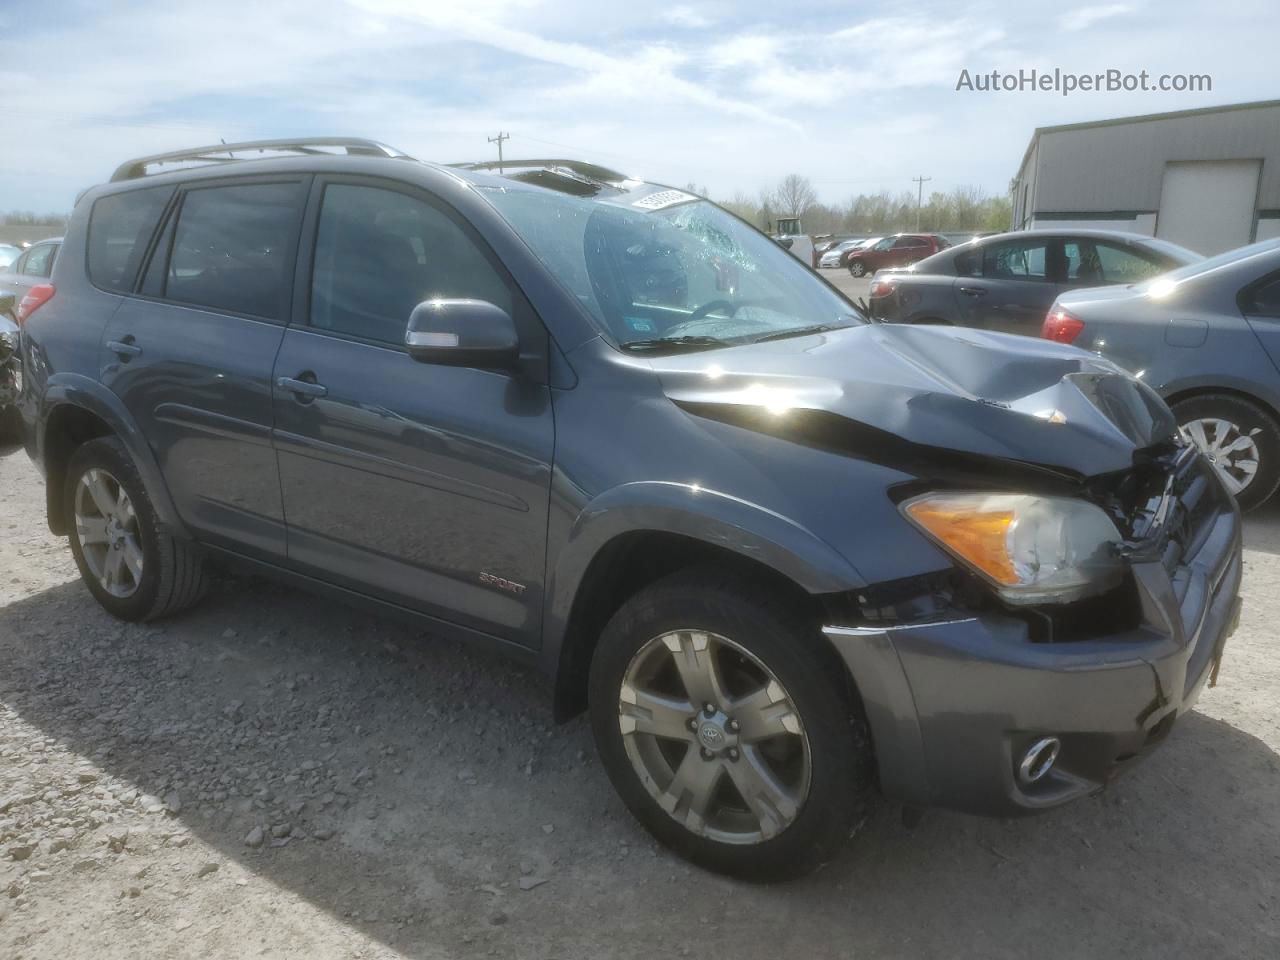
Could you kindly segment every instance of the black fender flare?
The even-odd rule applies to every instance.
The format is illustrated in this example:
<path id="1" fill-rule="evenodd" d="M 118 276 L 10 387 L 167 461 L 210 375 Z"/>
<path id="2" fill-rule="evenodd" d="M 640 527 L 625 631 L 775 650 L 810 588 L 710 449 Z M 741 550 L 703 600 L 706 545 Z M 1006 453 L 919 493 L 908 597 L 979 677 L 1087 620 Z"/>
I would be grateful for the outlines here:
<path id="1" fill-rule="evenodd" d="M 171 534 L 187 539 L 192 537 L 179 515 L 154 454 L 143 433 L 121 400 L 102 384 L 80 374 L 62 373 L 50 376 L 40 409 L 35 440 L 36 457 L 47 473 L 48 425 L 58 409 L 65 406 L 80 408 L 99 418 L 125 446 L 139 471 L 160 523 Z M 53 484 L 47 484 L 47 497 L 51 508 L 56 494 Z"/>

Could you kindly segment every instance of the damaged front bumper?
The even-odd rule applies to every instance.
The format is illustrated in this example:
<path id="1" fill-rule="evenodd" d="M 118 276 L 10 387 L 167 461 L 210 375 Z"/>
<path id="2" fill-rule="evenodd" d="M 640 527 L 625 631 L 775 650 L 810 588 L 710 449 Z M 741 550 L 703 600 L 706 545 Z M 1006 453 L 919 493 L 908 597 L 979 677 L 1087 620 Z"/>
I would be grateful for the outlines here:
<path id="1" fill-rule="evenodd" d="M 1135 629 L 1062 643 L 1032 642 L 1026 622 L 1011 615 L 983 614 L 927 623 L 824 627 L 824 632 L 844 659 L 863 699 L 877 754 L 882 790 L 891 798 L 911 805 L 940 807 L 1003 817 L 1041 811 L 1097 791 L 1167 734 L 1175 719 L 1195 703 L 1239 617 L 1241 572 L 1241 524 L 1238 511 L 1225 497 L 1216 512 L 1185 537 L 1185 548 L 1172 563 L 1167 556 L 1132 562 L 1131 568 L 1143 615 Z M 1031 746 L 1046 737 L 1058 738 L 1062 748 L 1049 772 L 1031 784 L 1019 775 L 1019 765 Z"/>

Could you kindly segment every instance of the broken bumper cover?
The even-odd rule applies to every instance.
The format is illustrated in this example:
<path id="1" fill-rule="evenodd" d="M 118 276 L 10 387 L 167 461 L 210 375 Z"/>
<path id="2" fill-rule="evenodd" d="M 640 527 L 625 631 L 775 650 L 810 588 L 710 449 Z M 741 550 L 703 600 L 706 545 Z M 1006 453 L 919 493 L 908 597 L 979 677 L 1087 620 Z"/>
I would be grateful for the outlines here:
<path id="1" fill-rule="evenodd" d="M 1237 621 L 1242 567 L 1239 513 L 1232 508 L 1217 515 L 1193 557 L 1169 571 L 1160 562 L 1136 563 L 1132 569 L 1144 610 L 1144 624 L 1136 629 L 1091 640 L 1053 644 L 1030 642 L 1025 623 L 1012 617 L 986 615 L 922 624 L 823 628 L 845 661 L 862 696 L 876 748 L 882 788 L 887 796 L 905 803 L 1002 816 L 1034 813 L 1098 791 L 1168 733 L 1175 719 L 1194 704 Z M 1023 784 L 1016 775 L 1019 762 L 1030 746 L 1047 735 L 1061 738 L 1061 752 L 1051 771 L 1035 783 Z"/>

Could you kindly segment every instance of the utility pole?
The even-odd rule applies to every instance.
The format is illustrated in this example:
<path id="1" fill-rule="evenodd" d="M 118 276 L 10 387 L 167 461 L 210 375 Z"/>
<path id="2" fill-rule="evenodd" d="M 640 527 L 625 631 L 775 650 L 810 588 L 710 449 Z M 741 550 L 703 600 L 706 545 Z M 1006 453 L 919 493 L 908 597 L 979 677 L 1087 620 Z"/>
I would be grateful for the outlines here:
<path id="1" fill-rule="evenodd" d="M 915 230 L 920 231 L 920 218 L 922 199 L 923 183 L 931 181 L 931 177 L 919 176 L 911 179 L 918 184 L 918 193 Z"/>
<path id="2" fill-rule="evenodd" d="M 501 132 L 495 137 L 488 137 L 488 142 L 497 144 L 498 151 L 499 173 L 503 174 L 503 141 L 510 139 L 510 135 Z"/>

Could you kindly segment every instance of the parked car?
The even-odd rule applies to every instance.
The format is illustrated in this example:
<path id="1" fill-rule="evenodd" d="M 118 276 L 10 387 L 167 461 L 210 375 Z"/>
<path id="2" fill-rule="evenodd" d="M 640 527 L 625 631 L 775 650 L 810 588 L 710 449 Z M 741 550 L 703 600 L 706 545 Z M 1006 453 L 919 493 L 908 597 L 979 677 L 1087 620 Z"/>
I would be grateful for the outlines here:
<path id="1" fill-rule="evenodd" d="M 820 255 L 833 246 L 841 242 L 844 238 L 837 237 L 829 234 L 815 235 L 812 237 L 815 253 Z"/>
<path id="2" fill-rule="evenodd" d="M 883 238 L 873 245 L 865 247 L 847 258 L 847 266 L 851 275 L 857 277 L 868 276 L 883 268 L 905 266 L 933 255 L 950 246 L 949 242 L 938 234 L 897 234 Z"/>
<path id="3" fill-rule="evenodd" d="M 19 329 L 11 316 L 16 309 L 13 294 L 0 293 L 0 444 L 9 444 L 21 441 L 21 422 L 17 401 L 22 382 L 19 349 Z"/>
<path id="4" fill-rule="evenodd" d="M 827 249 L 822 255 L 818 265 L 823 268 L 845 268 L 848 264 L 848 258 L 856 251 L 864 249 L 877 243 L 882 238 L 876 237 L 842 241 L 838 244 Z"/>
<path id="5" fill-rule="evenodd" d="M 1099 230 L 1036 230 L 997 235 L 952 248 L 905 269 L 877 274 L 869 290 L 869 310 L 876 319 L 904 323 L 945 323 L 1037 336 L 1048 307 L 1059 294 L 1072 289 L 1117 284 L 1131 284 L 1200 259 L 1200 255 L 1165 241 L 1139 235 Z"/>
<path id="6" fill-rule="evenodd" d="M 34 288 L 45 287 L 55 265 L 61 245 L 61 238 L 53 238 L 32 244 L 7 266 L 0 269 L 0 294 L 13 294 L 16 307 L 10 319 L 21 323 L 23 303 Z"/>
<path id="7" fill-rule="evenodd" d="M 1138 285 L 1070 292 L 1059 297 L 1043 323 L 1042 336 L 1098 352 L 1134 371 L 1169 403 L 1182 429 L 1202 449 L 1243 509 L 1251 509 L 1271 498 L 1280 480 L 1280 239 L 1273 239 L 1201 260 Z"/>
<path id="8" fill-rule="evenodd" d="M 22 254 L 22 248 L 18 246 L 10 244 L 0 244 L 0 269 L 6 267 L 15 260 Z"/>
<path id="9" fill-rule="evenodd" d="M 772 879 L 808 870 L 840 848 L 879 791 L 901 803 L 999 815 L 1031 814 L 1094 793 L 1164 736 L 1197 697 L 1237 619 L 1241 561 L 1239 510 L 1152 389 L 1106 360 L 1061 344 L 976 331 L 876 324 L 766 236 L 708 201 L 571 159 L 439 167 L 365 140 L 227 144 L 130 161 L 76 205 L 46 298 L 27 314 L 22 337 L 26 446 L 45 474 L 50 529 L 66 537 L 87 589 L 109 613 L 130 621 L 172 616 L 201 597 L 206 562 L 232 563 L 418 622 L 425 631 L 499 649 L 550 674 L 557 718 L 588 710 L 604 768 L 632 813 L 663 843 L 711 869 Z M 682 304 L 643 296 L 655 252 L 684 275 Z M 276 155 L 198 165 L 233 153 Z M 154 174 L 155 165 L 178 159 L 188 167 Z"/>

